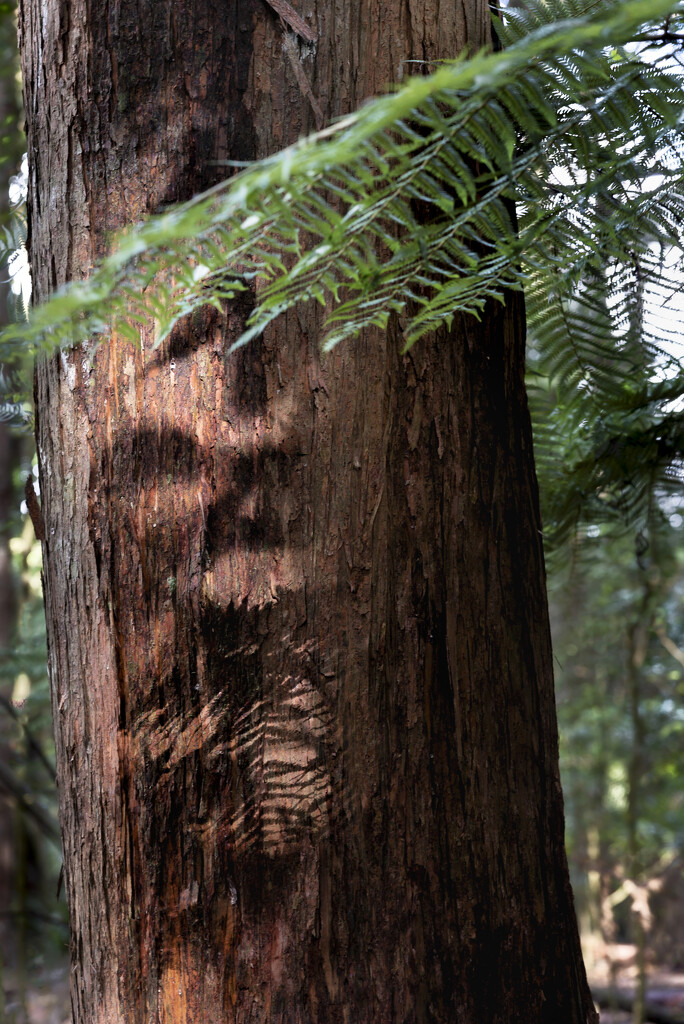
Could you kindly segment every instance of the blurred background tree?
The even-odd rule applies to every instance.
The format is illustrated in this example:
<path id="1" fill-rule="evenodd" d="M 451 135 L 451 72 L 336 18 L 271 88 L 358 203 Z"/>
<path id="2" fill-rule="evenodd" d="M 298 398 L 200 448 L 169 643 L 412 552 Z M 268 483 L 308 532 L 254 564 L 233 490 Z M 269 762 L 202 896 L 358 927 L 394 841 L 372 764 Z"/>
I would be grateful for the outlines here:
<path id="1" fill-rule="evenodd" d="M 64 902 L 56 898 L 61 856 L 57 823 L 49 688 L 46 672 L 45 634 L 41 584 L 41 553 L 23 500 L 25 480 L 32 471 L 34 448 L 28 405 L 23 399 L 31 365 L 17 356 L 0 364 L 0 967 L 0 1022 L 46 1021 L 46 1006 L 53 1002 L 56 1020 L 64 1020 L 64 983 L 41 1004 L 40 987 L 53 989 L 55 969 L 62 979 L 66 970 L 67 932 Z M 25 317 L 26 277 L 17 274 L 25 264 L 23 209 L 26 171 L 21 159 L 25 147 L 17 46 L 15 3 L 0 3 L 0 249 L 2 253 L 0 280 L 0 325 Z"/>

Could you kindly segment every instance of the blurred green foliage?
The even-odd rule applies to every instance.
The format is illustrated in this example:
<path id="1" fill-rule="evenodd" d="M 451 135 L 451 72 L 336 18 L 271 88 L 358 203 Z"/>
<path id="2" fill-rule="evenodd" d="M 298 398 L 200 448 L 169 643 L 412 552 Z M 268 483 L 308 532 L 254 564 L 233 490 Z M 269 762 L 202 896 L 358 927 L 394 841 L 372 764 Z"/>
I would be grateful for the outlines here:
<path id="1" fill-rule="evenodd" d="M 577 540 L 571 563 L 556 570 L 548 580 L 555 650 L 562 765 L 568 828 L 568 852 L 575 871 L 578 893 L 587 888 L 581 874 L 598 870 L 606 886 L 619 887 L 630 855 L 627 817 L 631 801 L 636 812 L 637 854 L 635 869 L 642 878 L 664 867 L 672 855 L 684 853 L 684 792 L 681 781 L 684 732 L 684 533 L 678 512 L 673 514 L 677 526 L 664 526 L 656 542 L 638 556 L 629 533 L 611 537 L 601 533 Z M 630 681 L 637 655 L 638 717 L 636 726 Z"/>

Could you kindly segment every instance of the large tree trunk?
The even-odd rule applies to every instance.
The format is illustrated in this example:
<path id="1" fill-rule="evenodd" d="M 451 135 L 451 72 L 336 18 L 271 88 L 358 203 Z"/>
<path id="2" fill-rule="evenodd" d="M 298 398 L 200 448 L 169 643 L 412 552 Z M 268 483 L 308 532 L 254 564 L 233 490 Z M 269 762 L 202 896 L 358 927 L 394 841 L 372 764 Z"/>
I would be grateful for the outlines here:
<path id="1" fill-rule="evenodd" d="M 73 937 L 73 1001 L 76 1024 L 235 1022 L 241 1024 L 419 1024 L 582 1024 L 594 1018 L 582 965 L 564 855 L 550 648 L 530 429 L 523 384 L 523 308 L 513 299 L 402 356 L 398 325 L 319 357 L 319 314 L 307 308 L 287 315 L 247 351 L 226 355 L 248 312 L 246 303 L 196 316 L 155 353 L 145 330 L 140 351 L 114 336 L 90 362 L 81 351 L 43 362 L 36 371 L 38 438 L 46 529 L 45 584 L 67 889 Z M 212 184 L 223 172 L 214 162 L 264 156 L 314 127 L 317 105 L 328 119 L 349 110 L 400 76 L 404 58 L 439 59 L 488 42 L 489 16 L 485 0 L 349 0 L 298 8 L 317 38 L 313 46 L 294 40 L 266 1 L 71 0 L 69 4 L 22 0 L 21 31 L 29 130 L 31 250 L 36 296 L 89 271 L 115 228 Z"/>

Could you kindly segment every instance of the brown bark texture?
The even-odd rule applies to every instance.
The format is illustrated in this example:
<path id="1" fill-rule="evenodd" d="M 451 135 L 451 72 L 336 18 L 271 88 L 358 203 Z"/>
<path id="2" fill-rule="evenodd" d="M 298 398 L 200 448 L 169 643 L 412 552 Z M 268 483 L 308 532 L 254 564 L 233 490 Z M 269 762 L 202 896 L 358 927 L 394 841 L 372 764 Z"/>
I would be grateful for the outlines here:
<path id="1" fill-rule="evenodd" d="M 72 996 L 75 1024 L 267 1024 L 582 1024 L 595 1019 L 584 976 L 565 861 L 550 647 L 533 454 L 523 381 L 523 303 L 513 298 L 402 355 L 398 324 L 320 357 L 320 315 L 309 307 L 286 314 L 247 349 L 227 355 L 250 307 L 247 301 L 196 315 L 153 352 L 153 329 L 142 330 L 140 349 L 114 336 L 95 353 L 66 352 L 39 365 L 35 383 L 45 524 L 45 592 L 73 963 Z M 400 78 L 406 58 L 434 61 L 489 40 L 488 5 L 480 0 L 300 0 L 295 6 L 263 0 L 70 0 L 21 0 L 20 28 L 29 134 L 31 254 L 37 298 L 93 267 L 115 229 L 207 187 L 226 172 L 215 161 L 260 158 Z M 301 18 L 315 41 L 291 33 Z"/>

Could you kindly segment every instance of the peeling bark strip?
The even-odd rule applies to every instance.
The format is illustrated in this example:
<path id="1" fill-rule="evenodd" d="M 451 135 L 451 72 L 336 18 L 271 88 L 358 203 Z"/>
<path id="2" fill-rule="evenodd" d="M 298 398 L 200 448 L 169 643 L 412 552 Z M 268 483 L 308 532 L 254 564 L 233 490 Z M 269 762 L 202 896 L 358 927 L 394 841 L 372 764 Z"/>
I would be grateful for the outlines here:
<path id="1" fill-rule="evenodd" d="M 35 382 L 43 512 L 49 539 L 44 574 L 66 884 L 72 934 L 74 1024 L 584 1024 L 595 1019 L 582 968 L 565 861 L 549 640 L 530 429 L 525 395 L 522 303 L 517 296 L 416 346 L 406 357 L 397 320 L 321 359 L 319 308 L 305 307 L 274 322 L 261 342 L 227 355 L 251 308 L 244 296 L 220 313 L 210 308 L 179 326 L 161 349 L 153 352 L 151 324 L 140 350 L 114 336 L 91 360 L 76 352 L 40 363 Z M 283 29 L 261 0 L 73 0 L 68 4 L 22 0 L 19 18 L 29 134 L 31 254 L 37 299 L 71 278 L 87 274 L 117 228 L 214 183 L 219 161 L 251 161 L 295 140 L 313 127 L 312 95 L 328 120 L 344 114 L 397 78 L 404 59 L 439 60 L 488 42 L 489 10 L 484 0 L 342 0 L 302 11 L 318 25 L 316 52 L 299 58 L 310 96 L 283 48 Z"/>
<path id="2" fill-rule="evenodd" d="M 325 118 L 319 104 L 314 95 L 303 68 L 297 46 L 294 41 L 286 32 L 283 39 L 283 48 L 287 55 L 302 93 L 308 100 L 315 117 L 316 130 L 322 129 L 325 123 Z"/>
<path id="3" fill-rule="evenodd" d="M 42 511 L 35 492 L 32 474 L 29 474 L 25 483 L 25 498 L 27 507 L 33 526 L 36 539 L 40 541 L 45 541 L 46 537 Z"/>
<path id="4" fill-rule="evenodd" d="M 308 42 L 313 43 L 316 39 L 316 34 L 302 19 L 286 0 L 265 0 L 269 5 L 295 33 Z"/>

